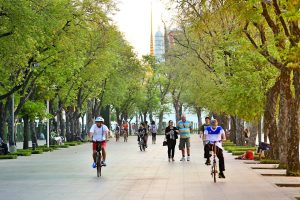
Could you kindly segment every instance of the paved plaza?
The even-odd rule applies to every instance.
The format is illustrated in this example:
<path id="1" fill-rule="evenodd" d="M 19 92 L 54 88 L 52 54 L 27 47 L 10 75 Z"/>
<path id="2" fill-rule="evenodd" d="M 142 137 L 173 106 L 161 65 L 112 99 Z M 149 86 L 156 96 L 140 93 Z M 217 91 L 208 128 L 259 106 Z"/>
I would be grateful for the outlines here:
<path id="1" fill-rule="evenodd" d="M 29 157 L 19 157 L 15 160 L 0 160 L 0 200 L 99 200 L 103 199 L 110 200 L 164 199 L 169 200 L 180 200 L 184 199 L 191 200 L 206 200 L 210 199 L 215 200 L 291 200 L 296 196 L 300 196 L 300 188 L 279 188 L 274 183 L 300 183 L 300 178 L 274 177 L 263 177 L 260 173 L 284 173 L 284 170 L 255 170 L 250 168 L 258 164 L 246 164 L 242 161 L 237 160 L 230 154 L 225 153 L 226 171 L 225 170 L 226 179 L 219 179 L 215 184 L 210 174 L 210 168 L 204 165 L 202 141 L 194 134 L 192 140 L 191 162 L 180 162 L 180 153 L 176 147 L 176 160 L 173 164 L 167 161 L 167 148 L 162 146 L 163 136 L 159 136 L 156 146 L 149 143 L 149 148 L 144 152 L 140 152 L 137 145 L 136 137 L 129 137 L 129 143 L 109 141 L 108 146 L 108 166 L 103 169 L 103 175 L 100 179 L 96 177 L 96 171 L 91 166 L 92 162 L 91 155 L 91 144 L 85 144 L 80 146 L 72 147 Z"/>

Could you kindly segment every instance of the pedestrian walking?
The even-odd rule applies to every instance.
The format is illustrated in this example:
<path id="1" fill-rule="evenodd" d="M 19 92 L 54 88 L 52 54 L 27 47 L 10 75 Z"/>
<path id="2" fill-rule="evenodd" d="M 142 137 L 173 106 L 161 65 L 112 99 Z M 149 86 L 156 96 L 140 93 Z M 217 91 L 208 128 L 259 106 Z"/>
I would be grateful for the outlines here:
<path id="1" fill-rule="evenodd" d="M 178 128 L 173 126 L 173 124 L 174 124 L 172 120 L 170 120 L 167 127 L 166 127 L 165 131 L 165 135 L 168 147 L 168 161 L 170 162 L 172 158 L 173 163 L 175 161 L 174 158 L 175 152 L 176 140 L 178 139 L 178 135 L 179 131 Z"/>
<path id="2" fill-rule="evenodd" d="M 186 115 L 182 115 L 181 118 L 181 119 L 177 124 L 177 128 L 179 129 L 180 139 L 179 144 L 179 148 L 182 152 L 182 157 L 180 161 L 185 161 L 185 150 L 186 148 L 187 156 L 187 161 L 190 161 L 190 135 L 192 131 L 192 124 L 191 122 L 186 120 Z"/>

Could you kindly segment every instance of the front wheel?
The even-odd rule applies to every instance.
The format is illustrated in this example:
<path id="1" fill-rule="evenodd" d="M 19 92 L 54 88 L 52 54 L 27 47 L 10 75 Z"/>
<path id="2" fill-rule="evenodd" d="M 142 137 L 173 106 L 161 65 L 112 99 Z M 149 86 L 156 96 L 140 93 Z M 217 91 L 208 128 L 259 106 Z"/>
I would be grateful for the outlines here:
<path id="1" fill-rule="evenodd" d="M 97 169 L 97 177 L 100 177 L 101 175 L 101 166 L 102 168 L 101 163 L 101 154 L 99 153 L 97 153 L 96 161 Z"/>
<path id="2" fill-rule="evenodd" d="M 217 173 L 216 163 L 213 163 L 213 168 L 212 166 L 213 170 L 213 175 L 214 183 L 216 183 L 216 179 Z"/>

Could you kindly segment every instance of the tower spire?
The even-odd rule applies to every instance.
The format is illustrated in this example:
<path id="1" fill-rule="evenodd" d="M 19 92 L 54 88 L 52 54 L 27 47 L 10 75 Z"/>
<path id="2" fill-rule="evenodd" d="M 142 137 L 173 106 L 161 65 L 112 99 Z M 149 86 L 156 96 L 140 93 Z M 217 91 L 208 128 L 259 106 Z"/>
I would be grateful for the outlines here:
<path id="1" fill-rule="evenodd" d="M 152 17 L 152 1 L 151 4 L 151 26 L 150 41 L 150 55 L 153 56 L 154 56 L 154 51 L 153 36 L 153 32 Z"/>

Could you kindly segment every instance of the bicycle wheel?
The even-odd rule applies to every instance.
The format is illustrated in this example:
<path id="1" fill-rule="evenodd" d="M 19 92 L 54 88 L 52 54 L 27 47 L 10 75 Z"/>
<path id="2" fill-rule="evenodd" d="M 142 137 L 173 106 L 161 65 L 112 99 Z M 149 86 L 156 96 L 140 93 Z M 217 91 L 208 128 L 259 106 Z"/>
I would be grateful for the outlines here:
<path id="1" fill-rule="evenodd" d="M 101 154 L 99 153 L 97 153 L 96 163 L 97 165 L 97 177 L 100 177 L 101 175 Z"/>
<path id="2" fill-rule="evenodd" d="M 140 151 L 143 151 L 142 146 L 144 145 L 140 143 L 142 142 L 139 143 Z"/>
<path id="3" fill-rule="evenodd" d="M 213 175 L 214 183 L 216 183 L 217 170 L 216 167 L 216 163 L 214 160 L 213 167 Z"/>

